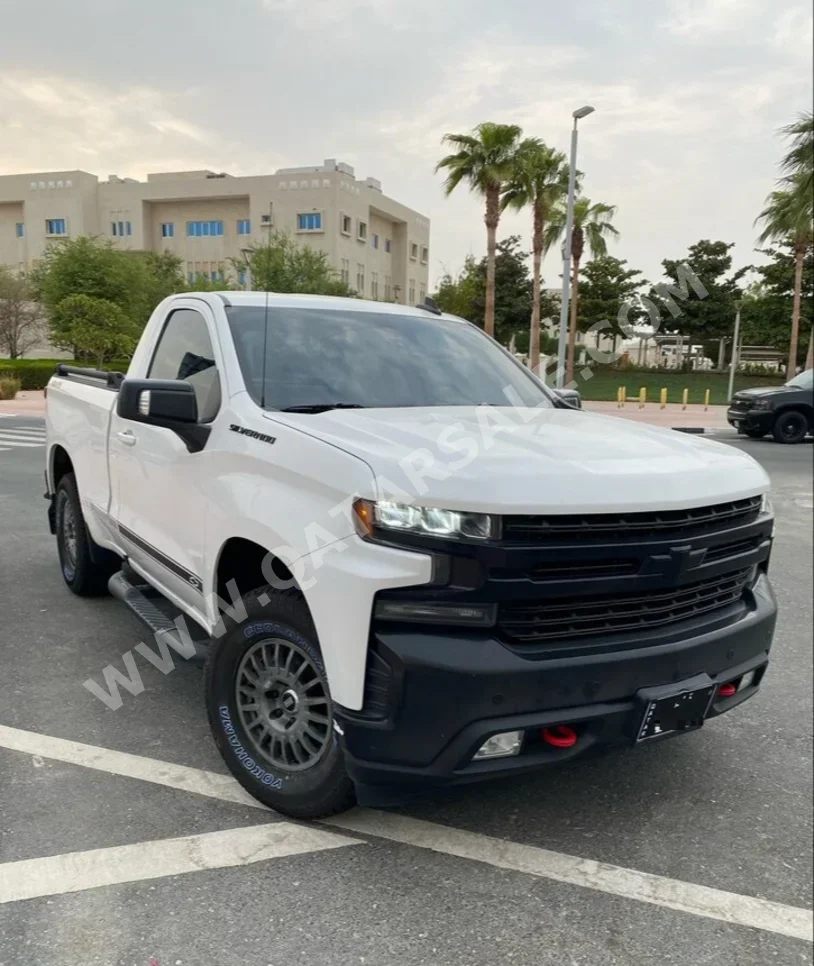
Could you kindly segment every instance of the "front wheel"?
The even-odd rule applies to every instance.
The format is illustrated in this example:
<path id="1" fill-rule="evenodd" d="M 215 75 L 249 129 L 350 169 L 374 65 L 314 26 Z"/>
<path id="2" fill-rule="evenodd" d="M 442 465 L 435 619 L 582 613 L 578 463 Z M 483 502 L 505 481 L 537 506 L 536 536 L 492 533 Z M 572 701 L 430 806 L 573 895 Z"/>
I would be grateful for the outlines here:
<path id="1" fill-rule="evenodd" d="M 803 441 L 808 431 L 808 420 L 805 414 L 797 410 L 788 410 L 779 414 L 774 424 L 773 435 L 776 441 L 787 444 L 796 444 Z"/>
<path id="2" fill-rule="evenodd" d="M 233 627 L 213 649 L 206 664 L 205 685 L 208 716 L 214 739 L 229 769 L 251 795 L 275 810 L 299 819 L 316 819 L 341 812 L 355 804 L 354 789 L 345 769 L 343 755 L 333 728 L 333 709 L 326 676 L 314 628 L 305 601 L 299 593 L 263 587 L 242 598 L 248 617 Z"/>

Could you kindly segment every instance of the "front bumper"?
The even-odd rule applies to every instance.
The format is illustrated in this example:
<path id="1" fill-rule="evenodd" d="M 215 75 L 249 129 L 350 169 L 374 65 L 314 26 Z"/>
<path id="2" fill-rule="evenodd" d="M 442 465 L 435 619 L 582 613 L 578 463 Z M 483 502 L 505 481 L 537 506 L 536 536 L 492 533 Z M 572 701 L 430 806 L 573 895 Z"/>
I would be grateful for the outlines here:
<path id="1" fill-rule="evenodd" d="M 745 410 L 730 407 L 727 411 L 727 421 L 733 427 L 762 432 L 767 434 L 771 432 L 774 420 L 774 413 L 770 410 Z"/>
<path id="2" fill-rule="evenodd" d="M 368 676 L 375 699 L 363 712 L 335 709 L 348 770 L 357 785 L 364 804 L 392 804 L 428 786 L 478 781 L 501 775 L 525 772 L 595 752 L 604 747 L 635 744 L 644 706 L 639 690 L 693 680 L 722 685 L 767 664 L 776 618 L 776 603 L 767 577 L 761 573 L 737 614 L 722 612 L 718 622 L 686 621 L 679 635 L 628 644 L 619 650 L 542 660 L 527 658 L 484 633 L 428 629 L 376 631 L 372 642 Z M 521 753 L 515 757 L 473 762 L 475 751 L 494 733 L 521 729 L 526 735 Z M 578 733 L 577 743 L 569 749 L 555 749 L 539 740 L 542 727 L 569 723 Z M 715 697 L 707 717 L 716 717 L 750 698 L 759 688 L 762 670 L 752 686 L 728 698 Z"/>

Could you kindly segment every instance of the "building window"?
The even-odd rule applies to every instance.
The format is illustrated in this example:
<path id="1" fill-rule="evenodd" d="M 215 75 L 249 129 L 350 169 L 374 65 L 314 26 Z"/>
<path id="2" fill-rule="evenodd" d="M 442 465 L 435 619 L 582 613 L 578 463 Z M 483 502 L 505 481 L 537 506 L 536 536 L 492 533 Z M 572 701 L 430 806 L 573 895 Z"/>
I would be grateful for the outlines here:
<path id="1" fill-rule="evenodd" d="M 341 281 L 347 285 L 349 285 L 349 278 L 350 280 L 349 272 L 350 264 L 349 259 L 343 258 L 341 261 L 341 270 L 340 274 L 341 278 Z"/>
<path id="2" fill-rule="evenodd" d="M 379 293 L 379 286 L 378 273 L 371 273 L 371 298 L 378 301 Z"/>
<path id="3" fill-rule="evenodd" d="M 417 260 L 418 256 L 418 247 L 417 243 L 410 243 L 410 260 Z"/>
<path id="4" fill-rule="evenodd" d="M 425 245 L 421 249 L 421 262 L 426 265 L 428 262 L 428 249 Z"/>
<path id="5" fill-rule="evenodd" d="M 24 223 L 16 223 L 16 237 L 20 238 L 24 238 Z"/>
<path id="6" fill-rule="evenodd" d="M 360 220 L 358 223 L 358 230 L 357 234 L 358 240 L 363 241 L 367 240 L 367 224 Z"/>
<path id="7" fill-rule="evenodd" d="M 426 287 L 422 284 L 419 289 L 419 299 L 422 304 L 426 301 Z"/>
<path id="8" fill-rule="evenodd" d="M 67 234 L 67 224 L 65 218 L 61 218 L 57 219 L 46 219 L 46 235 L 52 236 L 65 235 Z"/>
<path id="9" fill-rule="evenodd" d="M 340 229 L 341 233 L 350 236 L 352 232 L 352 220 L 350 216 L 345 214 L 341 214 L 340 219 Z"/>
<path id="10" fill-rule="evenodd" d="M 170 238 L 174 237 L 174 223 L 161 223 L 161 237 L 166 238 Z"/>
<path id="11" fill-rule="evenodd" d="M 412 306 L 415 302 L 415 282 L 414 278 L 409 280 L 408 297 L 408 303 Z"/>
<path id="12" fill-rule="evenodd" d="M 297 215 L 297 230 L 301 232 L 310 231 L 322 231 L 322 212 L 312 212 L 310 213 L 301 213 Z"/>
<path id="13" fill-rule="evenodd" d="M 392 243 L 391 239 L 387 238 L 386 240 L 385 238 L 385 252 L 389 254 L 392 250 Z"/>
<path id="14" fill-rule="evenodd" d="M 119 237 L 130 236 L 132 233 L 132 227 L 130 221 L 111 222 L 111 232 L 113 236 L 121 236 Z"/>
<path id="15" fill-rule="evenodd" d="M 357 266 L 357 271 L 356 284 L 357 290 L 360 295 L 364 295 L 365 283 L 365 265 L 360 263 Z"/>
<path id="16" fill-rule="evenodd" d="M 379 249 L 379 238 L 378 234 L 373 233 L 371 237 L 371 244 L 374 249 Z"/>
<path id="17" fill-rule="evenodd" d="M 261 224 L 267 226 L 272 225 L 272 214 L 262 214 L 261 217 Z"/>
<path id="18" fill-rule="evenodd" d="M 251 235 L 251 223 L 250 219 L 239 219 L 237 222 L 237 235 Z"/>
<path id="19" fill-rule="evenodd" d="M 392 300 L 392 280 L 390 276 L 385 276 L 384 281 L 384 300 L 388 302 Z"/>
<path id="20" fill-rule="evenodd" d="M 187 237 L 223 236 L 223 222 L 219 220 L 216 221 L 195 221 L 187 222 Z"/>

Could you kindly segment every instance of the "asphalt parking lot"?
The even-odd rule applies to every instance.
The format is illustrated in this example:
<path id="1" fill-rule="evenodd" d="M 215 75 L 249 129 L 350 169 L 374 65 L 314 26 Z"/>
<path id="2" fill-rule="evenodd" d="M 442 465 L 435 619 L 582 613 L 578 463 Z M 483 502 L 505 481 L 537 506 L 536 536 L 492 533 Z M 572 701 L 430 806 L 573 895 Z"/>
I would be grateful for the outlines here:
<path id="1" fill-rule="evenodd" d="M 0 966 L 414 966 L 491 966 L 508 963 L 524 966 L 757 966 L 811 963 L 812 845 L 812 444 L 790 447 L 720 434 L 761 461 L 772 477 L 777 529 L 771 572 L 781 611 L 770 672 L 756 698 L 692 736 L 519 780 L 470 789 L 385 812 L 359 810 L 331 825 L 293 824 L 247 800 L 228 775 L 208 735 L 199 667 L 182 663 L 167 676 L 142 661 L 144 689 L 113 712 L 81 685 L 144 638 L 140 624 L 114 599 L 80 600 L 64 589 L 45 516 L 42 420 L 32 417 L 4 417 L 0 427 Z"/>

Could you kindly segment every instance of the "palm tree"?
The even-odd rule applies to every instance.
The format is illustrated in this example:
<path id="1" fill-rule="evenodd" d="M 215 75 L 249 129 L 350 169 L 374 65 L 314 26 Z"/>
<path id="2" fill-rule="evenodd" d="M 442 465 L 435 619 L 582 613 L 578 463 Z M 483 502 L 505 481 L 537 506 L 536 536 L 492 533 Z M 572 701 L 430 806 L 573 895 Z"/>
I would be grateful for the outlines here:
<path id="1" fill-rule="evenodd" d="M 504 190 L 502 201 L 502 208 L 520 209 L 531 206 L 533 214 L 532 248 L 533 262 L 533 294 L 529 349 L 529 363 L 532 370 L 538 371 L 540 358 L 540 329 L 541 265 L 544 248 L 545 229 L 550 215 L 558 203 L 567 194 L 569 173 L 566 157 L 563 153 L 549 147 L 541 139 L 529 138 L 520 144 L 516 154 L 514 171 Z"/>
<path id="2" fill-rule="evenodd" d="M 809 174 L 804 171 L 799 171 L 787 178 L 788 190 L 775 190 L 767 197 L 765 206 L 756 220 L 763 223 L 764 227 L 759 239 L 762 244 L 770 240 L 787 242 L 793 247 L 795 267 L 790 345 L 786 376 L 789 380 L 795 375 L 797 360 L 803 270 L 805 257 L 814 242 L 814 228 L 811 196 L 808 187 Z"/>
<path id="3" fill-rule="evenodd" d="M 783 128 L 780 133 L 792 139 L 791 145 L 781 162 L 781 167 L 786 173 L 784 184 L 793 186 L 795 178 L 798 174 L 802 175 L 800 187 L 810 198 L 814 189 L 814 114 L 810 111 L 799 114 L 797 121 Z"/>
<path id="4" fill-rule="evenodd" d="M 487 267 L 484 328 L 488 335 L 494 336 L 496 235 L 501 211 L 500 198 L 504 185 L 512 175 L 515 156 L 522 133 L 518 126 L 484 122 L 475 127 L 471 134 L 446 134 L 441 142 L 456 150 L 445 157 L 436 165 L 436 171 L 443 169 L 447 172 L 444 185 L 445 195 L 449 195 L 463 182 L 467 182 L 471 191 L 485 197 L 485 222 L 487 230 Z"/>
<path id="5" fill-rule="evenodd" d="M 607 238 L 618 238 L 619 232 L 611 223 L 617 207 L 600 202 L 594 203 L 582 196 L 575 199 L 571 251 L 572 267 L 570 315 L 566 375 L 566 384 L 573 380 L 576 333 L 577 329 L 579 270 L 586 243 L 593 258 L 607 254 Z M 545 251 L 557 243 L 564 233 L 566 225 L 566 203 L 561 200 L 552 216 L 545 238 Z"/>

